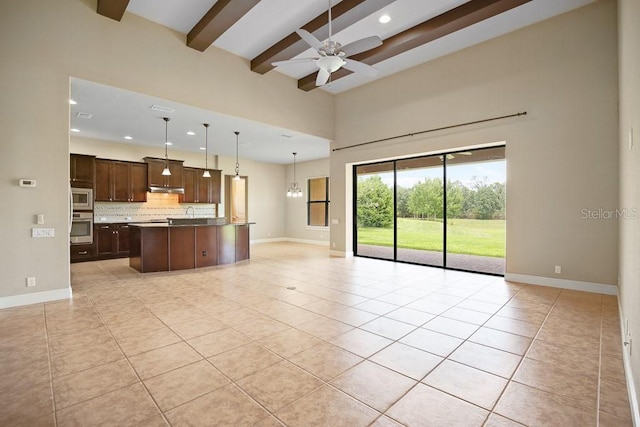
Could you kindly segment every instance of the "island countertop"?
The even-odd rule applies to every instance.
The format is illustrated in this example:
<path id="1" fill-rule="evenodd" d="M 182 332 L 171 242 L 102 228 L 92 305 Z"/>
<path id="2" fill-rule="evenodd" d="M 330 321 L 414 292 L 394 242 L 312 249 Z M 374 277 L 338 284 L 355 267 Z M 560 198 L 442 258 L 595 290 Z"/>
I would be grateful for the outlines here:
<path id="1" fill-rule="evenodd" d="M 130 223 L 130 266 L 143 273 L 149 272 L 170 271 L 198 268 L 232 263 L 249 259 L 249 226 L 255 223 L 229 223 L 217 220 L 215 224 L 181 223 Z"/>

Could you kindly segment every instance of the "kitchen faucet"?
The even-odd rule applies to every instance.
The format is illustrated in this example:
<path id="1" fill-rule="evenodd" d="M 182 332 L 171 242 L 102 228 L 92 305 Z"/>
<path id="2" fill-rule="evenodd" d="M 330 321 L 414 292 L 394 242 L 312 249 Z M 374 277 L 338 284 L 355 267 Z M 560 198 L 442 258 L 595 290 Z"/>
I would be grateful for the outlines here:
<path id="1" fill-rule="evenodd" d="M 191 217 L 192 219 L 195 215 L 195 210 L 193 206 L 188 206 L 185 213 L 187 215 L 189 215 L 189 211 L 191 208 Z"/>

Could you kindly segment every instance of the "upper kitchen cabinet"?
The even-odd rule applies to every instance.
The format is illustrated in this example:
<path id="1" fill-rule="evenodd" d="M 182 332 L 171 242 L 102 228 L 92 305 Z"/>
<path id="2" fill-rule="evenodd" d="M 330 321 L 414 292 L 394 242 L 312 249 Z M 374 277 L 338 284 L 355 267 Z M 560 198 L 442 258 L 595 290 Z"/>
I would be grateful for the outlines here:
<path id="1" fill-rule="evenodd" d="M 84 188 L 93 188 L 95 179 L 95 156 L 75 154 L 70 154 L 70 181 L 71 187 Z"/>
<path id="2" fill-rule="evenodd" d="M 165 167 L 165 159 L 146 157 L 144 159 L 148 167 L 148 187 L 167 188 L 182 188 L 184 183 L 183 178 L 183 161 L 179 160 L 168 160 L 166 163 L 171 173 L 171 175 L 166 176 L 161 174 Z"/>
<path id="3" fill-rule="evenodd" d="M 143 163 L 130 162 L 102 159 L 95 159 L 96 178 L 95 201 L 120 202 L 146 202 L 147 177 L 147 165 Z"/>
<path id="4" fill-rule="evenodd" d="M 221 171 L 209 169 L 211 177 L 203 177 L 204 169 L 197 168 L 183 167 L 184 181 L 184 194 L 180 196 L 180 203 L 220 203 Z"/>

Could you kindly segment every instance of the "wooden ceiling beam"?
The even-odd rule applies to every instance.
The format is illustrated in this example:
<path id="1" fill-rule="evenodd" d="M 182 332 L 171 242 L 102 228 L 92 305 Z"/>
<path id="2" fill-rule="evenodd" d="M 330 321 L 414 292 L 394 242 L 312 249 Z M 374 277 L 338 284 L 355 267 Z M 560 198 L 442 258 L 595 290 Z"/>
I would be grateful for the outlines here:
<path id="1" fill-rule="evenodd" d="M 187 46 L 202 52 L 208 48 L 211 44 L 250 10 L 261 0 L 218 0 L 211 8 L 190 31 L 187 36 Z"/>
<path id="2" fill-rule="evenodd" d="M 129 2 L 129 0 L 98 0 L 97 5 L 97 13 L 106 17 L 113 19 L 120 22 L 125 12 Z"/>
<path id="3" fill-rule="evenodd" d="M 334 34 L 348 27 L 392 3 L 394 0 L 343 0 L 332 8 L 332 29 Z M 251 70 L 258 73 L 263 74 L 274 68 L 271 64 L 277 61 L 288 60 L 310 48 L 294 31 L 289 35 L 251 60 Z M 329 37 L 328 16 L 327 12 L 324 12 L 306 24 L 302 28 L 313 34 L 321 41 Z"/>
<path id="4" fill-rule="evenodd" d="M 472 0 L 464 4 L 384 40 L 382 46 L 354 55 L 350 58 L 369 65 L 373 65 L 472 25 L 529 2 L 530 0 Z M 298 79 L 298 88 L 307 91 L 317 88 L 315 84 L 317 72 Z M 334 81 L 352 73 L 350 71 L 342 68 L 331 74 L 331 80 Z"/>

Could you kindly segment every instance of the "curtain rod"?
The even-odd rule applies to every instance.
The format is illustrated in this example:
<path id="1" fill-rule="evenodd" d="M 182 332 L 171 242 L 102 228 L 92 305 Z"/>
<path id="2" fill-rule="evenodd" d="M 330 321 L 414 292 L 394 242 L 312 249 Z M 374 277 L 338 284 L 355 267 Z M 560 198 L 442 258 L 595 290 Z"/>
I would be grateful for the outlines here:
<path id="1" fill-rule="evenodd" d="M 526 115 L 526 111 L 518 113 L 496 117 L 452 125 L 411 133 L 395 136 L 374 140 L 351 145 L 332 149 L 333 152 L 342 150 L 386 141 L 407 137 L 444 130 L 487 122 Z"/>

